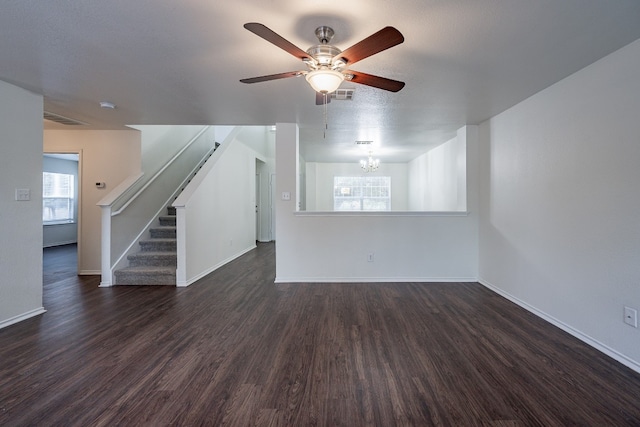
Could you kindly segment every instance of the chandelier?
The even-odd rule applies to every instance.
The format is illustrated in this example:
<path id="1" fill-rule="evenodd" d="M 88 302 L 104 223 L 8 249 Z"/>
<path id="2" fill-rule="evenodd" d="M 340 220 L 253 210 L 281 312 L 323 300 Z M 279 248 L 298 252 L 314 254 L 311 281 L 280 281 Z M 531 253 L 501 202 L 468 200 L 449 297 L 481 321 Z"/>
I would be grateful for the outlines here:
<path id="1" fill-rule="evenodd" d="M 372 154 L 372 150 L 371 152 L 370 150 L 369 155 L 367 160 L 361 160 L 360 163 L 361 168 L 366 172 L 371 172 L 376 171 L 379 167 L 380 163 L 379 159 L 373 159 Z"/>

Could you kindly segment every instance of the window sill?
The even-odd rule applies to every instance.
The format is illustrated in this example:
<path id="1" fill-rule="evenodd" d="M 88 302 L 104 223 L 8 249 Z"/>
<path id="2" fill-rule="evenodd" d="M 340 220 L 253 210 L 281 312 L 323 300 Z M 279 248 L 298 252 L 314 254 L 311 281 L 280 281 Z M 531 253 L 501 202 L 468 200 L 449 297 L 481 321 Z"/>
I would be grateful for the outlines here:
<path id="1" fill-rule="evenodd" d="M 382 216 L 405 217 L 462 217 L 470 215 L 468 211 L 298 211 L 293 214 L 300 217 L 311 216 L 324 216 L 328 217 L 345 216 Z"/>
<path id="2" fill-rule="evenodd" d="M 71 221 L 68 220 L 64 221 L 51 221 L 45 222 L 44 221 L 43 226 L 62 225 L 72 224 L 76 224 L 76 221 Z"/>

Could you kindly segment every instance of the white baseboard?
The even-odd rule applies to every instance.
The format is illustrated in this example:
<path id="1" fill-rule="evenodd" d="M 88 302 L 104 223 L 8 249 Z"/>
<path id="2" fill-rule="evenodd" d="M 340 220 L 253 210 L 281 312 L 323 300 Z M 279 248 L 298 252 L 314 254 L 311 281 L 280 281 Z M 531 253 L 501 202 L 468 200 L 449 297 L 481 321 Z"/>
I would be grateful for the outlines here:
<path id="1" fill-rule="evenodd" d="M 510 294 L 502 290 L 496 286 L 481 278 L 477 281 L 482 285 L 537 316 L 543 319 L 610 357 L 640 374 L 640 363 L 611 348 L 604 344 L 565 323 Z"/>
<path id="2" fill-rule="evenodd" d="M 184 282 L 177 282 L 176 285 L 178 287 L 187 287 L 209 274 L 226 264 L 241 256 L 257 247 L 256 245 L 253 245 L 231 256 L 192 278 L 191 278 Z"/>
<path id="3" fill-rule="evenodd" d="M 465 282 L 477 282 L 477 278 L 473 277 L 459 277 L 461 278 L 442 277 L 357 277 L 276 277 L 274 283 L 409 283 L 432 283 Z"/>
<path id="4" fill-rule="evenodd" d="M 76 274 L 81 275 L 101 275 L 103 271 L 99 270 L 81 270 Z"/>
<path id="5" fill-rule="evenodd" d="M 38 308 L 22 314 L 0 322 L 0 329 L 14 324 L 36 316 L 45 313 L 46 311 L 43 306 Z"/>

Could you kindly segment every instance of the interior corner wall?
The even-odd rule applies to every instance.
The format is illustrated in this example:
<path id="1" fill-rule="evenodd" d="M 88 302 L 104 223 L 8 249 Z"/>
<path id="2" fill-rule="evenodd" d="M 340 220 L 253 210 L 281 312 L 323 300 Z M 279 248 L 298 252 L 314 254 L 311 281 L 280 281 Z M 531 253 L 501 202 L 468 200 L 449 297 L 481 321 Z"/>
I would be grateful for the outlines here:
<path id="1" fill-rule="evenodd" d="M 640 176 L 640 44 L 638 40 L 581 70 L 480 125 L 481 163 L 480 279 L 483 283 L 640 372 L 640 330 L 623 323 L 623 305 L 640 310 L 640 198 L 637 193 Z"/>
<path id="2" fill-rule="evenodd" d="M 145 173 L 145 180 L 150 179 L 172 159 L 184 146 L 201 132 L 207 126 L 197 125 L 132 125 L 131 128 L 140 132 L 141 172 Z"/>
<path id="3" fill-rule="evenodd" d="M 408 163 L 409 189 L 408 209 L 418 211 L 463 211 L 467 210 L 466 203 L 466 134 L 468 127 L 463 127 L 457 131 L 456 137 L 432 149 Z"/>
<path id="4" fill-rule="evenodd" d="M 43 303 L 42 268 L 42 170 L 43 100 L 41 96 L 0 81 L 0 196 L 3 208 L 0 212 L 0 233 L 3 243 L 0 248 L 0 328 L 44 312 Z M 29 189 L 30 199 L 26 201 L 16 201 L 16 189 Z"/>
<path id="5" fill-rule="evenodd" d="M 78 258 L 78 274 L 101 274 L 101 211 L 97 204 L 106 194 L 127 178 L 141 173 L 141 147 L 140 132 L 136 130 L 44 130 L 44 152 L 80 152 L 80 191 Z M 95 182 L 106 182 L 106 188 L 97 188 Z M 42 144 L 40 150 L 40 166 L 42 163 Z"/>
<path id="6" fill-rule="evenodd" d="M 242 130 L 237 134 L 236 139 L 241 142 L 250 149 L 262 156 L 269 157 L 270 151 L 272 155 L 272 147 L 269 146 L 273 144 L 272 140 L 269 136 L 270 134 L 269 127 L 265 126 L 242 126 Z"/>

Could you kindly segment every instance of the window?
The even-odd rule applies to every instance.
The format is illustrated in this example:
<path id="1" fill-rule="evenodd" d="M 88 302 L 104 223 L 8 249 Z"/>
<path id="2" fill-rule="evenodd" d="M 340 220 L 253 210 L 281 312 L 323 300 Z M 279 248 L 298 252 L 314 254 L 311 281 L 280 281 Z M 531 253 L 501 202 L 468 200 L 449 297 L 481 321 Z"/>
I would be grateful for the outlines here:
<path id="1" fill-rule="evenodd" d="M 69 223 L 74 222 L 74 204 L 75 195 L 74 176 L 69 174 L 43 172 L 43 223 Z"/>
<path id="2" fill-rule="evenodd" d="M 334 179 L 334 211 L 387 211 L 391 210 L 390 177 L 386 176 L 370 176 L 342 177 L 336 176 Z"/>

